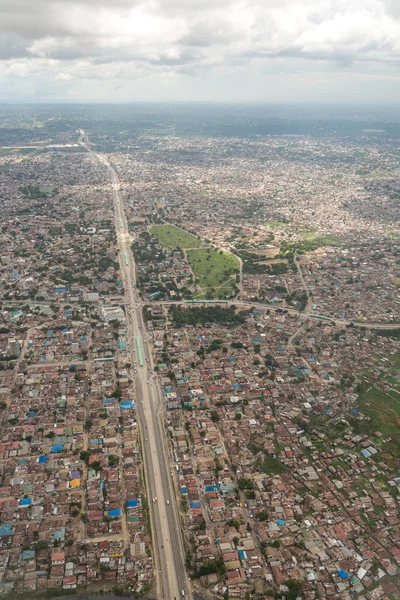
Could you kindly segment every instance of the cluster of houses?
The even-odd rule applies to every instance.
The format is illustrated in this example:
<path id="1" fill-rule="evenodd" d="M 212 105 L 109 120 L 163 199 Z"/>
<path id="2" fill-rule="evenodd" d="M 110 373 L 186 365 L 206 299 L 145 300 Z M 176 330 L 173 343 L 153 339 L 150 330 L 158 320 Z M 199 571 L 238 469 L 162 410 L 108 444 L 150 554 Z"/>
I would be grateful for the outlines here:
<path id="1" fill-rule="evenodd" d="M 284 594 L 295 581 L 305 598 L 328 597 L 388 597 L 396 587 L 400 561 L 398 522 L 400 479 L 398 475 L 398 439 L 380 431 L 363 400 L 363 388 L 376 386 L 390 394 L 393 374 L 398 378 L 399 341 L 351 328 L 344 329 L 312 319 L 303 322 L 297 317 L 264 308 L 248 312 L 245 324 L 174 325 L 173 313 L 161 306 L 152 306 L 150 325 L 167 411 L 166 423 L 174 458 L 173 472 L 191 546 L 191 566 L 194 576 L 216 593 L 242 598 L 253 590 L 266 594 L 277 588 Z"/>

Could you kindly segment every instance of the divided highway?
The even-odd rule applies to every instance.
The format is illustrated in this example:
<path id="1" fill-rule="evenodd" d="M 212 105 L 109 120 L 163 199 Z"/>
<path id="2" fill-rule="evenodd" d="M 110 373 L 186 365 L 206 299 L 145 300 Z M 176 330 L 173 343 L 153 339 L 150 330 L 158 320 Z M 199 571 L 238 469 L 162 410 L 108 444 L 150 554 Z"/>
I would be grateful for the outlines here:
<path id="1" fill-rule="evenodd" d="M 88 146 L 85 132 L 80 130 L 79 143 L 106 166 L 111 176 L 113 195 L 115 226 L 120 252 L 120 260 L 125 296 L 128 338 L 132 364 L 135 370 L 136 388 L 136 412 L 141 434 L 142 453 L 144 462 L 152 530 L 154 566 L 157 580 L 157 596 L 163 600 L 177 600 L 183 597 L 192 598 L 184 562 L 185 555 L 173 481 L 173 467 L 169 456 L 168 445 L 162 422 L 163 401 L 162 393 L 154 372 L 150 344 L 148 340 L 135 280 L 135 265 L 130 246 L 130 237 L 117 173 L 105 155 L 95 152 Z M 140 367 L 135 340 L 136 335 L 140 337 L 144 364 Z"/>

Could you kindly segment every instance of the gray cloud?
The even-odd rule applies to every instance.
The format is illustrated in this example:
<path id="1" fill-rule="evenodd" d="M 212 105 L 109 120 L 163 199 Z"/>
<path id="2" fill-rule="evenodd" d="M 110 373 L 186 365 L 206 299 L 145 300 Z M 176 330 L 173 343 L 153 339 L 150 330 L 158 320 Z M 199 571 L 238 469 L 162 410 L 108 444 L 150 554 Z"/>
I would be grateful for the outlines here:
<path id="1" fill-rule="evenodd" d="M 0 4 L 0 83 L 10 87 L 15 78 L 30 77 L 33 81 L 56 81 L 60 90 L 84 80 L 115 80 L 114 89 L 121 89 L 120 81 L 131 81 L 135 78 L 160 77 L 167 81 L 187 74 L 202 81 L 215 71 L 221 79 L 236 69 L 244 69 L 242 76 L 251 77 L 255 89 L 258 84 L 255 78 L 270 73 L 292 73 L 296 70 L 333 73 L 351 69 L 365 76 L 368 69 L 371 76 L 382 75 L 382 64 L 387 71 L 387 76 L 395 80 L 400 54 L 400 0 L 266 0 L 105 0 L 2 0 Z"/>

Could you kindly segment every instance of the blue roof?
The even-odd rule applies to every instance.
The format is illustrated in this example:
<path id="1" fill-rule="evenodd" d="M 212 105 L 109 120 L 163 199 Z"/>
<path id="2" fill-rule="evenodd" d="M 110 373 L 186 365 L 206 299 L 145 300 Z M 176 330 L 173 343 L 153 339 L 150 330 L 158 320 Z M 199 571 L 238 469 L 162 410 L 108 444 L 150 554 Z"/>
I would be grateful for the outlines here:
<path id="1" fill-rule="evenodd" d="M 32 501 L 30 498 L 21 498 L 19 502 L 20 506 L 27 506 L 31 505 Z"/>
<path id="2" fill-rule="evenodd" d="M 346 571 L 342 570 L 338 570 L 337 572 L 340 578 L 343 579 L 348 579 L 350 577 L 348 573 Z"/>
<path id="3" fill-rule="evenodd" d="M 13 534 L 14 530 L 14 526 L 11 524 L 4 524 L 0 526 L 0 537 L 7 537 Z"/>
<path id="4" fill-rule="evenodd" d="M 63 449 L 63 445 L 61 444 L 56 445 L 52 446 L 51 451 L 52 453 L 56 453 L 62 451 Z"/>
<path id="5" fill-rule="evenodd" d="M 132 400 L 123 400 L 121 403 L 121 408 L 122 410 L 126 410 L 132 408 L 134 408 L 134 404 Z"/>
<path id="6" fill-rule="evenodd" d="M 190 507 L 193 508 L 201 508 L 201 503 L 198 501 L 191 501 L 190 503 Z"/>
<path id="7" fill-rule="evenodd" d="M 61 529 L 56 531 L 54 534 L 54 539 L 63 540 L 65 537 L 65 528 L 61 528 Z"/>
<path id="8" fill-rule="evenodd" d="M 136 499 L 131 499 L 133 500 L 128 500 L 127 503 L 127 507 L 137 507 L 138 505 L 138 500 Z"/>
<path id="9" fill-rule="evenodd" d="M 23 551 L 21 557 L 22 560 L 29 560 L 34 558 L 35 556 L 35 550 L 31 550 L 29 549 Z"/>
<path id="10" fill-rule="evenodd" d="M 109 510 L 109 516 L 112 517 L 120 516 L 121 512 L 120 509 L 112 509 L 114 510 Z"/>
<path id="11" fill-rule="evenodd" d="M 280 519 L 276 521 L 277 525 L 285 525 L 285 520 Z"/>

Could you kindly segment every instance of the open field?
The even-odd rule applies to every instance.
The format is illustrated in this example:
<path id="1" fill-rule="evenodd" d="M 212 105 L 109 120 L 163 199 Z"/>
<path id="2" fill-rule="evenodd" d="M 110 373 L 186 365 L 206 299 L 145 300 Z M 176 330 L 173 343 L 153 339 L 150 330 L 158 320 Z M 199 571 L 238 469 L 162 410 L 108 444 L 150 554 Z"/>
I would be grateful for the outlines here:
<path id="1" fill-rule="evenodd" d="M 194 248 L 198 248 L 203 244 L 197 237 L 174 226 L 166 224 L 167 225 L 153 225 L 150 230 L 151 234 L 156 237 L 163 246 L 167 246 L 171 248 L 175 248 L 179 247 L 183 249 Z"/>
<path id="2" fill-rule="evenodd" d="M 380 169 L 376 169 L 376 170 L 363 174 L 362 176 L 367 179 L 373 178 L 386 177 L 390 177 L 394 175 L 394 173 L 393 172 Z"/>
<path id="3" fill-rule="evenodd" d="M 382 448 L 382 453 L 379 459 L 386 460 L 392 464 L 392 460 L 388 459 L 388 454 L 392 454 L 392 459 L 396 457 L 398 463 L 398 458 L 400 447 L 400 400 L 397 400 L 394 396 L 383 391 L 373 386 L 367 391 L 360 396 L 359 405 L 362 412 L 370 417 L 373 421 L 369 425 L 370 432 L 380 431 L 386 436 L 390 436 L 393 440 Z"/>
<path id="4" fill-rule="evenodd" d="M 263 249 L 251 249 L 250 248 L 249 253 L 261 257 L 273 258 L 274 257 L 279 253 L 279 248 L 277 247 L 271 247 L 273 248 Z"/>
<path id="5" fill-rule="evenodd" d="M 279 221 L 268 221 L 263 224 L 268 227 L 277 228 L 284 227 L 288 225 L 288 223 Z"/>
<path id="6" fill-rule="evenodd" d="M 304 232 L 300 232 L 300 235 L 303 240 L 312 241 L 318 243 L 319 246 L 326 246 L 339 244 L 340 240 L 336 237 L 331 235 L 323 235 L 319 236 L 316 231 L 306 231 Z"/>
<path id="7" fill-rule="evenodd" d="M 199 286 L 201 290 L 193 296 L 199 299 L 208 295 L 213 298 L 224 298 L 230 296 L 235 286 L 235 270 L 239 271 L 239 262 L 236 257 L 224 251 L 211 248 L 210 249 L 188 250 L 186 254 L 189 262 Z"/>

